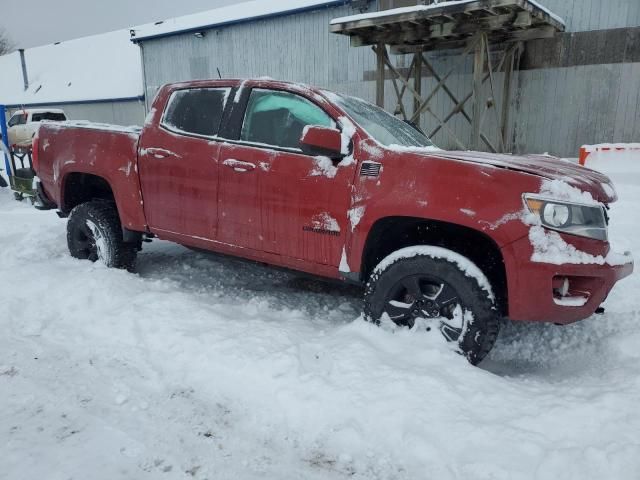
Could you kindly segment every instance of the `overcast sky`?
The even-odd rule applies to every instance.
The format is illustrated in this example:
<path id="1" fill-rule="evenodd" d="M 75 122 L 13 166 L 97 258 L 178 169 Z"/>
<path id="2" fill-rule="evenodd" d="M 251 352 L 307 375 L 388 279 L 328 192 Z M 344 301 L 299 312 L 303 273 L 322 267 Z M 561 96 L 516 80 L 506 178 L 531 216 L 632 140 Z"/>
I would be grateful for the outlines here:
<path id="1" fill-rule="evenodd" d="M 198 12 L 237 2 L 232 0 L 20 0 L 0 0 L 0 29 L 4 29 L 17 48 L 26 48 L 129 27 L 135 25 Z"/>

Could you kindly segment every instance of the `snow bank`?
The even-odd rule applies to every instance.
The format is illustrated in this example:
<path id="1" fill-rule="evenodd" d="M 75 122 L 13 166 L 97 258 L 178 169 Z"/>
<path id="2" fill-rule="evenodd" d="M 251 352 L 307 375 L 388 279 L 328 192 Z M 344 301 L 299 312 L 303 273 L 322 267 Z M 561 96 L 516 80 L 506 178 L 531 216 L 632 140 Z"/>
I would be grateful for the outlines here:
<path id="1" fill-rule="evenodd" d="M 608 176 L 613 180 L 615 184 L 628 184 L 635 185 L 640 184 L 640 144 L 603 144 L 582 147 L 591 153 L 587 156 L 585 167 L 601 171 L 606 171 Z"/>
<path id="2" fill-rule="evenodd" d="M 65 223 L 51 212 L 41 212 L 13 200 L 9 189 L 0 189 L 0 306 L 0 412 L 0 472 L 9 479 L 84 478 L 95 480 L 213 478 L 254 479 L 261 478 L 327 480 L 336 478 L 413 480 L 425 478 L 442 480 L 495 479 L 542 480 L 559 478 L 576 480 L 631 479 L 640 471 L 640 417 L 636 411 L 640 392 L 640 275 L 633 275 L 616 286 L 605 303 L 606 314 L 564 328 L 548 324 L 505 323 L 493 353 L 476 369 L 423 328 L 401 329 L 386 323 L 379 328 L 360 320 L 362 290 L 311 281 L 297 275 L 221 256 L 200 254 L 159 240 L 144 246 L 136 275 L 69 258 L 66 247 Z M 634 251 L 640 248 L 637 206 L 640 202 L 640 184 L 618 184 L 620 201 L 612 205 L 611 237 Z"/>

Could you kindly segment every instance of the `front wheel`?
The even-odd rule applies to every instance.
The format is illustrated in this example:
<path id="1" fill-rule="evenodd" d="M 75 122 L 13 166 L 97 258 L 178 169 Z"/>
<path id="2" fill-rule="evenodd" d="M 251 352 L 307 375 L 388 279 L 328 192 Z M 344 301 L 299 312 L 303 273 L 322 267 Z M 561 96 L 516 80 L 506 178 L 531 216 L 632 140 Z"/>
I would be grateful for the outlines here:
<path id="1" fill-rule="evenodd" d="M 138 245 L 124 242 L 120 220 L 115 205 L 109 202 L 96 200 L 78 205 L 71 211 L 67 225 L 67 240 L 70 253 L 74 258 L 85 259 L 95 262 L 99 260 L 109 267 L 132 270 L 137 256 Z"/>
<path id="2" fill-rule="evenodd" d="M 468 259 L 457 253 L 443 248 L 430 246 L 415 246 L 399 250 L 386 257 L 373 271 L 365 291 L 365 319 L 378 324 L 385 314 L 397 325 L 413 328 L 418 319 L 432 320 L 445 340 L 457 344 L 457 350 L 466 357 L 471 364 L 478 364 L 488 353 L 494 345 L 499 330 L 501 318 L 495 306 L 495 300 L 490 283 L 480 269 Z"/>

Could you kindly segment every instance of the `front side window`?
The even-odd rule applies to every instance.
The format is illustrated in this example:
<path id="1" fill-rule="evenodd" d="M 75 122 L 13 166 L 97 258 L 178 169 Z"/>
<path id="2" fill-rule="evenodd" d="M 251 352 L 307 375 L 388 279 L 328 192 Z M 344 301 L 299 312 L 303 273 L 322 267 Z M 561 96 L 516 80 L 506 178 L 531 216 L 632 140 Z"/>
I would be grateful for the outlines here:
<path id="1" fill-rule="evenodd" d="M 27 114 L 22 113 L 24 114 L 17 114 L 13 116 L 10 120 L 8 124 L 9 127 L 13 127 L 13 126 L 26 124 L 26 122 Z"/>
<path id="2" fill-rule="evenodd" d="M 244 141 L 286 148 L 300 149 L 299 143 L 304 129 L 307 125 L 318 126 L 335 127 L 335 123 L 327 113 L 312 102 L 300 96 L 285 92 L 258 89 L 254 89 L 251 93 L 246 112 L 240 139 Z"/>
<path id="3" fill-rule="evenodd" d="M 230 88 L 202 88 L 200 89 L 178 90 L 171 95 L 162 121 L 163 125 L 174 131 L 205 136 L 217 136 L 222 118 L 226 101 Z"/>

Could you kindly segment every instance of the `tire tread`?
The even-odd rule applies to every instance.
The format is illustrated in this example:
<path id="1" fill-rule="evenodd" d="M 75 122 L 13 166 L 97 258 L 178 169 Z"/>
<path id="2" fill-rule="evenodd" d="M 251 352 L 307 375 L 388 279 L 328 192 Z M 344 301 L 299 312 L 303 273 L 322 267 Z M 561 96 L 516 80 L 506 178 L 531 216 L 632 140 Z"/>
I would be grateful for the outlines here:
<path id="1" fill-rule="evenodd" d="M 364 315 L 366 320 L 378 324 L 379 322 L 373 305 L 379 299 L 375 296 L 384 294 L 377 289 L 380 280 L 401 263 L 427 264 L 442 268 L 452 268 L 458 271 L 465 279 L 465 286 L 469 288 L 474 299 L 473 311 L 474 319 L 467 330 L 465 337 L 458 344 L 462 354 L 466 357 L 471 364 L 476 365 L 481 362 L 492 349 L 498 337 L 502 319 L 498 310 L 486 291 L 481 287 L 477 279 L 468 276 L 454 263 L 444 258 L 435 258 L 425 254 L 419 254 L 409 258 L 400 258 L 389 264 L 382 270 L 374 269 L 365 287 L 364 304 Z"/>
<path id="2" fill-rule="evenodd" d="M 124 242 L 122 235 L 122 228 L 116 206 L 112 202 L 101 200 L 93 200 L 88 202 L 80 204 L 73 208 L 70 214 L 67 229 L 67 238 L 70 252 L 72 256 L 79 258 L 73 250 L 71 239 L 72 231 L 76 221 L 84 221 L 91 220 L 100 228 L 111 251 L 108 262 L 106 262 L 108 267 L 123 269 L 130 271 L 134 270 L 138 249 L 138 245 Z"/>

